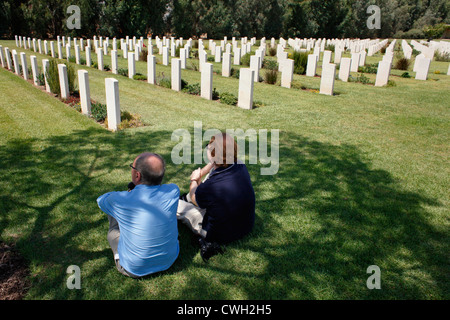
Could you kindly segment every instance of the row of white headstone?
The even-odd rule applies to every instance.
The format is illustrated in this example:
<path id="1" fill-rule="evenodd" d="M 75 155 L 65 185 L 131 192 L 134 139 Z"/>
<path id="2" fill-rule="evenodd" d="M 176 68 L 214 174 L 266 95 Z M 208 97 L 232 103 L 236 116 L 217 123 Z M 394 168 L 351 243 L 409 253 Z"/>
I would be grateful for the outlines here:
<path id="1" fill-rule="evenodd" d="M 381 41 L 355 41 L 336 40 L 328 42 L 335 45 L 334 67 L 330 67 L 332 52 L 327 50 L 323 51 L 322 59 L 323 65 L 320 93 L 333 95 L 334 80 L 336 68 L 336 64 L 340 64 L 339 79 L 346 82 L 351 72 L 357 72 L 359 67 L 365 64 L 366 54 L 366 48 L 372 48 L 372 53 L 377 51 L 386 44 L 387 40 Z M 254 37 L 248 44 L 246 40 L 241 40 L 241 48 L 237 47 L 237 41 L 232 39 L 233 45 L 225 44 L 227 40 L 221 41 L 221 46 L 216 46 L 214 41 L 210 40 L 211 53 L 215 53 L 215 62 L 222 62 L 222 76 L 228 77 L 231 73 L 231 46 L 235 55 L 234 64 L 239 65 L 242 52 L 251 51 L 251 46 L 256 42 Z M 281 73 L 281 86 L 290 88 L 293 77 L 294 61 L 287 58 L 287 52 L 283 50 L 288 43 L 298 48 L 302 46 L 301 41 L 298 45 L 290 39 L 286 42 L 281 38 L 277 49 L 277 59 Z M 175 65 L 172 69 L 172 89 L 177 91 L 181 90 L 181 69 L 186 69 L 186 59 L 193 39 L 189 39 L 184 48 L 180 48 L 180 59 L 171 59 Z M 387 84 L 392 64 L 395 39 L 387 49 L 382 61 L 380 61 L 375 86 L 383 86 Z M 134 39 L 125 41 L 121 40 L 121 45 L 125 52 L 128 45 L 135 47 L 135 52 L 127 52 L 124 58 L 128 59 L 128 75 L 132 79 L 136 72 L 135 62 L 138 58 L 143 42 L 142 36 L 138 42 Z M 254 82 L 259 82 L 259 73 L 265 54 L 265 39 L 263 38 L 260 46 L 250 60 L 250 68 L 253 72 L 253 78 Z M 312 77 L 316 75 L 317 64 L 321 56 L 321 51 L 324 47 L 325 41 L 318 40 L 314 47 L 314 53 L 308 56 L 306 75 Z M 174 50 L 178 45 L 183 43 L 181 39 L 174 41 L 174 38 L 160 40 L 157 36 L 156 43 L 163 56 L 163 64 L 169 65 L 169 44 L 171 48 L 171 56 L 174 56 Z M 419 55 L 415 64 L 416 79 L 426 80 L 430 61 Z M 148 75 L 148 82 L 155 84 L 155 59 L 150 39 L 149 38 Z M 104 41 L 100 38 L 100 43 L 103 43 L 103 48 L 97 48 L 98 69 L 103 70 L 103 54 L 107 52 L 108 38 Z M 207 61 L 207 54 L 203 47 L 203 40 L 199 39 L 199 69 L 202 70 Z M 117 74 L 117 50 L 111 50 L 112 72 Z M 351 51 L 351 58 L 342 58 L 342 53 L 347 45 Z M 90 43 L 86 47 L 86 62 L 90 67 Z M 75 43 L 75 51 L 76 61 L 79 65 L 80 55 L 79 46 Z M 66 56 L 70 56 L 70 40 L 66 47 Z M 212 96 L 212 91 L 205 89 L 204 97 Z M 407 43 L 402 42 L 404 52 L 408 50 Z M 227 51 L 222 54 L 221 49 L 225 46 Z M 332 82 L 330 74 L 334 68 Z M 212 80 L 212 75 L 204 77 Z M 94 38 L 96 48 L 98 40 Z M 113 39 L 113 49 L 115 46 L 115 39 Z M 274 45 L 273 37 L 270 46 Z M 61 47 L 60 40 L 57 47 Z"/>
<path id="2" fill-rule="evenodd" d="M 105 86 L 107 107 L 108 127 L 111 131 L 116 131 L 120 122 L 120 106 L 118 80 L 113 78 L 105 78 Z M 23 78 L 28 81 L 28 69 L 26 56 L 26 52 L 20 52 L 20 63 L 19 60 L 19 55 L 16 50 L 11 50 L 12 60 L 11 61 L 9 48 L 5 48 L 5 53 L 4 55 L 2 46 L 0 46 L 0 59 L 3 67 L 13 71 L 20 76 L 20 67 L 21 65 Z M 78 70 L 78 80 L 81 108 L 82 114 L 90 115 L 91 111 L 91 104 L 88 71 L 84 70 Z M 58 70 L 60 89 L 60 95 L 62 99 L 70 98 L 67 68 L 66 64 L 58 64 Z M 38 76 L 38 68 L 37 57 L 33 55 L 30 57 L 33 81 L 36 86 L 38 85 L 37 74 Z M 46 91 L 50 93 L 50 88 L 46 76 L 46 72 L 49 66 L 49 59 L 43 59 L 42 64 L 45 83 Z"/>

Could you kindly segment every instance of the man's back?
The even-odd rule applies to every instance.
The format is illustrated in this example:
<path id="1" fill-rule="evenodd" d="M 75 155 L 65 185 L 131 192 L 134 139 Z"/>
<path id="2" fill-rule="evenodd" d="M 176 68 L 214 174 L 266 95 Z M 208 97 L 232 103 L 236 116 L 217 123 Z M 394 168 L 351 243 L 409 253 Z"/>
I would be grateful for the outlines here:
<path id="1" fill-rule="evenodd" d="M 121 266 L 134 275 L 141 276 L 168 269 L 175 261 L 179 252 L 178 235 L 176 213 L 179 195 L 179 188 L 174 184 L 151 186 L 142 184 L 137 186 L 130 192 L 111 192 L 103 195 L 97 199 L 99 207 L 105 212 L 117 220 L 120 230 L 120 237 L 118 250 Z"/>

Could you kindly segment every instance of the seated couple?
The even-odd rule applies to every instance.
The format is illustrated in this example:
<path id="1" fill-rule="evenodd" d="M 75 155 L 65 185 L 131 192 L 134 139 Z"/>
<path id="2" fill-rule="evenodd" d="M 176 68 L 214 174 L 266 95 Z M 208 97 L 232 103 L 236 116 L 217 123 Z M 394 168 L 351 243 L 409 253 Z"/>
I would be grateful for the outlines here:
<path id="1" fill-rule="evenodd" d="M 255 196 L 248 171 L 245 165 L 237 161 L 237 145 L 233 137 L 226 134 L 218 134 L 212 137 L 206 148 L 210 163 L 204 167 L 193 171 L 191 175 L 189 193 L 180 197 L 178 185 L 172 184 L 162 184 L 165 168 L 165 163 L 162 157 L 153 153 L 144 153 L 138 156 L 130 166 L 132 179 L 128 191 L 107 193 L 96 199 L 100 209 L 108 215 L 109 227 L 107 238 L 113 252 L 116 266 L 119 272 L 130 277 L 137 278 L 168 269 L 178 257 L 179 251 L 177 220 L 187 225 L 199 239 L 202 257 L 205 261 L 218 250 L 220 253 L 220 246 L 242 238 L 252 230 L 255 217 Z"/>

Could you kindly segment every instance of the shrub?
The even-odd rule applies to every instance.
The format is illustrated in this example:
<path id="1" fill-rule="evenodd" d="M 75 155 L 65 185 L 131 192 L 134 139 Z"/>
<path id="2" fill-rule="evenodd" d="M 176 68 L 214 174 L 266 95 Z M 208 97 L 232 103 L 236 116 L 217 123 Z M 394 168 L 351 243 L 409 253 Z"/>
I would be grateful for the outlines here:
<path id="1" fill-rule="evenodd" d="M 171 87 L 171 80 L 167 78 L 163 78 L 159 80 L 158 85 L 163 87 L 168 88 L 170 89 Z"/>
<path id="2" fill-rule="evenodd" d="M 306 52 L 302 52 L 294 51 L 293 55 L 294 65 L 294 73 L 302 75 L 306 73 L 307 62 L 308 60 L 308 55 Z"/>
<path id="3" fill-rule="evenodd" d="M 234 95 L 230 93 L 226 92 L 224 92 L 220 94 L 220 102 L 229 105 L 237 105 L 238 98 Z"/>
<path id="4" fill-rule="evenodd" d="M 216 61 L 215 60 L 215 57 L 213 56 L 207 56 L 207 61 L 212 62 Z"/>
<path id="5" fill-rule="evenodd" d="M 60 94 L 60 85 L 59 81 L 58 64 L 56 60 L 52 59 L 49 62 L 48 68 L 47 68 L 45 76 L 49 85 L 50 89 L 51 92 L 55 94 Z"/>
<path id="6" fill-rule="evenodd" d="M 147 80 L 147 76 L 143 75 L 139 73 L 136 73 L 133 77 L 134 80 Z"/>
<path id="7" fill-rule="evenodd" d="M 220 96 L 220 94 L 216 89 L 215 87 L 212 92 L 212 100 L 218 100 Z"/>
<path id="8" fill-rule="evenodd" d="M 403 78 L 411 78 L 411 76 L 408 72 L 404 72 L 401 76 Z"/>
<path id="9" fill-rule="evenodd" d="M 201 93 L 201 88 L 200 83 L 194 83 L 196 84 L 189 85 L 189 84 L 184 88 L 182 90 L 183 92 L 194 95 L 200 95 Z"/>
<path id="10" fill-rule="evenodd" d="M 239 79 L 240 75 L 240 69 L 236 69 L 232 68 L 231 71 L 231 76 L 235 78 Z"/>
<path id="11" fill-rule="evenodd" d="M 331 44 L 329 46 L 328 44 L 325 48 L 325 50 L 335 52 L 335 45 Z"/>
<path id="12" fill-rule="evenodd" d="M 269 59 L 264 59 L 263 62 L 263 68 L 270 70 L 278 70 L 278 64 L 275 60 Z"/>
<path id="13" fill-rule="evenodd" d="M 110 71 L 111 69 L 109 65 L 107 64 L 105 64 L 103 68 L 104 71 Z"/>
<path id="14" fill-rule="evenodd" d="M 270 47 L 268 50 L 269 55 L 272 56 L 276 56 L 277 52 L 277 47 Z"/>
<path id="15" fill-rule="evenodd" d="M 264 81 L 269 84 L 275 84 L 277 81 L 278 75 L 278 71 L 276 70 L 267 70 L 264 75 Z"/>
<path id="16" fill-rule="evenodd" d="M 435 60 L 438 61 L 446 62 L 450 62 L 450 53 L 448 52 L 444 52 L 442 53 L 438 51 L 436 51 L 435 56 Z"/>
<path id="17" fill-rule="evenodd" d="M 107 115 L 107 106 L 104 104 L 98 103 L 93 101 L 92 103 L 91 101 L 91 116 L 95 121 L 100 122 L 104 121 L 106 119 Z"/>
<path id="18" fill-rule="evenodd" d="M 368 73 L 375 74 L 377 73 L 377 64 L 370 64 L 372 65 L 362 66 L 358 68 L 358 72 L 364 73 Z"/>
<path id="19" fill-rule="evenodd" d="M 118 72 L 118 74 L 123 76 L 128 77 L 128 69 L 123 68 L 119 68 L 117 72 Z"/>
<path id="20" fill-rule="evenodd" d="M 144 49 L 140 52 L 139 57 L 139 61 L 142 61 L 147 62 L 148 50 L 146 49 Z"/>
<path id="21" fill-rule="evenodd" d="M 37 77 L 37 81 L 39 86 L 44 86 L 45 84 L 45 77 L 43 73 L 38 73 Z"/>
<path id="22" fill-rule="evenodd" d="M 241 64 L 246 66 L 250 66 L 250 61 L 251 53 L 247 53 L 241 57 Z"/>
<path id="23" fill-rule="evenodd" d="M 395 64 L 395 69 L 404 70 L 408 70 L 409 67 L 411 62 L 410 61 L 410 60 L 405 58 L 401 58 L 397 60 Z"/>
<path id="24" fill-rule="evenodd" d="M 364 75 L 365 74 L 360 74 L 355 78 L 351 76 L 349 76 L 348 81 L 351 82 L 358 82 L 364 84 L 372 84 L 372 83 L 369 78 Z"/>

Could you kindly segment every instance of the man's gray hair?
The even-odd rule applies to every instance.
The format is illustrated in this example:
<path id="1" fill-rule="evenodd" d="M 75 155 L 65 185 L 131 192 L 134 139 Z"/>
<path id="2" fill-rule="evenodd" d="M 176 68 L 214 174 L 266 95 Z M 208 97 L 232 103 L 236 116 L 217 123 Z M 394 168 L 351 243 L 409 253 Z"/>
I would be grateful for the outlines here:
<path id="1" fill-rule="evenodd" d="M 141 173 L 141 180 L 142 184 L 149 185 L 160 185 L 163 179 L 165 171 L 165 162 L 163 158 L 159 155 L 155 153 L 145 153 L 141 155 L 136 159 L 136 170 Z M 151 157 L 155 157 L 159 159 L 162 165 L 153 165 L 147 160 Z"/>

